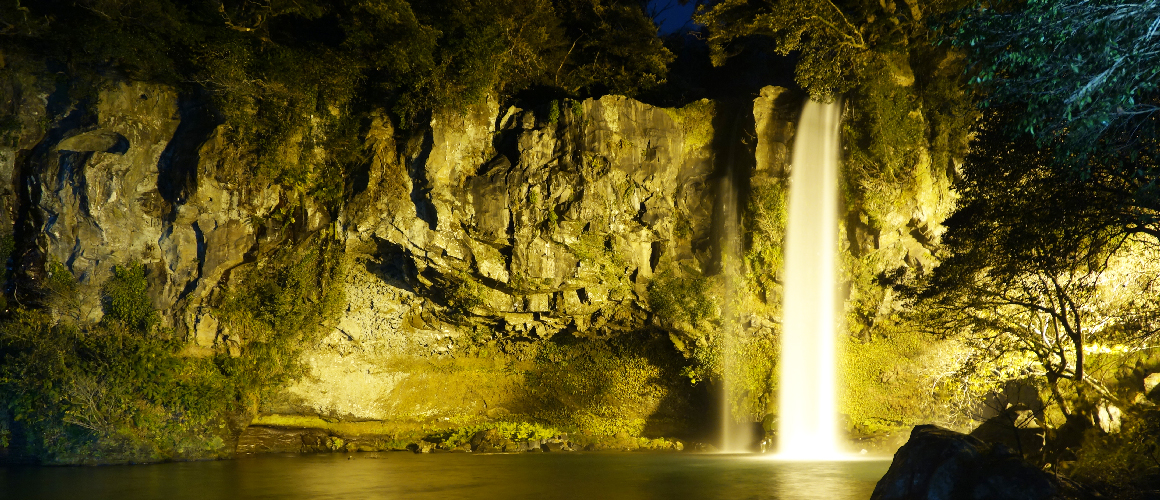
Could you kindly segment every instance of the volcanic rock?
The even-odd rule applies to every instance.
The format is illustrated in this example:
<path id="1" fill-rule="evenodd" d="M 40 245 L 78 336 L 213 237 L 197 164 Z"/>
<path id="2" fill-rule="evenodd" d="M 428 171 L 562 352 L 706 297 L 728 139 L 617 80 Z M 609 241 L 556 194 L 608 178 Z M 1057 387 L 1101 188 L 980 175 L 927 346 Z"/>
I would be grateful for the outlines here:
<path id="1" fill-rule="evenodd" d="M 1045 472 L 1024 460 L 1005 445 L 988 443 L 967 435 L 932 425 L 919 425 L 913 429 L 909 441 L 898 450 L 887 473 L 876 485 L 870 500 L 1059 500 L 1091 498 L 1076 485 L 1067 480 Z"/>

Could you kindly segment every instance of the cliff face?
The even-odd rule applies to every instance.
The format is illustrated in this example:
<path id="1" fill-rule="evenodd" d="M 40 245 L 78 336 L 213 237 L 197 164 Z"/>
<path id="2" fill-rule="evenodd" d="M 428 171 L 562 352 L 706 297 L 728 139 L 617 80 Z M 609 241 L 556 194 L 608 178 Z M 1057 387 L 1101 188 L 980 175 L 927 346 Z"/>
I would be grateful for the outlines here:
<path id="1" fill-rule="evenodd" d="M 325 318 L 301 355 L 306 375 L 255 409 L 267 419 L 296 414 L 400 423 L 402 431 L 433 422 L 473 423 L 483 420 L 537 420 L 575 425 L 575 415 L 588 415 L 593 430 L 639 434 L 648 424 L 670 432 L 688 427 L 698 412 L 690 406 L 696 392 L 678 373 L 682 356 L 648 325 L 647 284 L 659 265 L 679 262 L 698 272 L 711 258 L 713 104 L 704 101 L 680 110 L 661 109 L 621 97 L 559 102 L 536 110 L 502 109 L 491 101 L 461 113 L 437 113 L 413 135 L 396 134 L 387 120 L 372 117 L 364 130 L 366 166 L 351 179 L 344 201 L 332 207 L 286 185 L 247 183 L 243 174 L 254 159 L 244 146 L 232 141 L 230 125 L 215 123 L 198 101 L 161 86 L 137 82 L 112 84 L 88 101 L 74 99 L 38 80 L 13 78 L 5 90 L 16 126 L 0 170 L 9 175 L 2 213 L 16 240 L 14 294 L 39 282 L 74 281 L 67 298 L 48 290 L 41 297 L 61 321 L 89 324 L 102 320 L 104 286 L 117 268 L 142 263 L 160 324 L 185 342 L 184 356 L 244 355 L 258 336 L 230 316 L 238 295 L 275 254 L 321 238 L 338 243 L 343 255 L 342 304 Z M 550 381 L 558 363 L 572 358 L 573 369 L 606 372 L 578 374 L 592 380 Z"/>
<path id="2" fill-rule="evenodd" d="M 428 130 L 399 148 L 389 127 L 377 120 L 368 133 L 374 152 L 365 189 L 355 194 L 347 212 L 339 216 L 351 262 L 344 285 L 348 302 L 331 333 L 307 355 L 311 374 L 289 388 L 284 412 L 307 412 L 358 419 L 462 418 L 500 408 L 522 414 L 534 412 L 519 400 L 521 380 L 505 366 L 535 355 L 520 351 L 556 336 L 597 339 L 623 334 L 648 335 L 647 283 L 662 261 L 682 260 L 700 269 L 699 257 L 706 260 L 712 201 L 709 195 L 713 165 L 709 144 L 712 105 L 704 103 L 682 110 L 663 110 L 621 97 L 566 103 L 547 112 L 481 105 L 464 114 L 435 115 Z M 426 358 L 446 369 L 440 376 L 413 361 Z M 693 230 L 674 236 L 678 212 Z M 476 356 L 482 349 L 489 360 L 481 367 Z"/>
<path id="3" fill-rule="evenodd" d="M 0 175 L 4 175 L 0 221 L 15 237 L 9 293 L 18 300 L 35 287 L 58 320 L 89 325 L 102 319 L 107 294 L 102 289 L 117 269 L 140 262 L 159 323 L 182 343 L 181 357 L 245 358 L 287 328 L 304 329 L 292 352 L 303 372 L 245 409 L 238 451 L 397 448 L 434 430 L 532 422 L 620 439 L 614 447 L 663 446 L 634 436 L 688 434 L 708 412 L 706 377 L 714 378 L 712 347 L 720 319 L 720 287 L 715 285 L 717 184 L 725 168 L 741 168 L 750 186 L 745 219 L 751 292 L 744 324 L 753 361 L 746 370 L 743 418 L 762 419 L 773 398 L 773 353 L 780 307 L 778 272 L 786 177 L 799 98 L 769 87 L 741 117 L 717 117 L 718 104 L 706 101 L 666 110 L 614 95 L 582 101 L 554 101 L 531 110 L 482 103 L 462 112 L 437 113 L 411 133 L 398 133 L 387 118 L 371 114 L 363 121 L 360 163 L 336 202 L 283 182 L 250 183 L 255 157 L 228 123 L 218 123 L 200 100 L 157 84 L 112 82 L 96 95 L 80 99 L 42 80 L 13 73 L 3 86 L 7 140 L 0 152 Z M 315 291 L 288 300 L 309 304 L 334 303 L 296 323 L 270 319 L 271 329 L 258 331 L 239 319 L 258 278 L 280 259 L 309 253 L 320 244 L 337 253 L 340 282 L 310 282 L 342 293 Z M 936 239 L 916 240 L 913 220 L 934 228 L 945 211 L 927 208 L 912 195 L 915 218 L 874 213 L 850 218 L 848 246 L 877 272 L 928 259 Z M 323 127 L 298 131 L 287 158 L 324 163 L 329 152 L 312 146 Z M 727 149 L 744 158 L 724 167 L 717 152 Z M 67 297 L 50 292 L 63 275 L 71 283 Z M 260 293 L 274 293 L 294 280 L 280 279 Z M 714 123 L 746 122 L 721 135 Z M 947 190 L 946 184 L 927 184 L 920 190 Z"/>

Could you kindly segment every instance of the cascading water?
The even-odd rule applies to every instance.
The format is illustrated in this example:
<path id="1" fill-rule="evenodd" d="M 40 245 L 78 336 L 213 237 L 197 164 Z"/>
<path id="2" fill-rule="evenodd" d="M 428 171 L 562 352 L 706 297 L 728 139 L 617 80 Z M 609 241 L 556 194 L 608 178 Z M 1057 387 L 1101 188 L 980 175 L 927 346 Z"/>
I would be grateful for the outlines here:
<path id="1" fill-rule="evenodd" d="M 718 198 L 722 202 L 721 211 L 722 222 L 720 240 L 720 256 L 725 292 L 722 304 L 721 352 L 723 379 L 721 408 L 722 430 L 721 452 L 748 452 L 753 435 L 750 425 L 738 425 L 732 410 L 735 394 L 735 383 L 738 337 L 740 333 L 738 293 L 744 287 L 741 269 L 741 243 L 739 225 L 739 207 L 732 157 L 729 172 L 721 182 Z"/>
<path id="2" fill-rule="evenodd" d="M 836 393 L 836 300 L 838 180 L 838 161 L 840 106 L 836 103 L 825 104 L 810 100 L 803 107 L 792 152 L 787 231 L 784 250 L 785 268 L 780 374 L 778 452 L 779 458 L 811 460 L 839 457 Z"/>

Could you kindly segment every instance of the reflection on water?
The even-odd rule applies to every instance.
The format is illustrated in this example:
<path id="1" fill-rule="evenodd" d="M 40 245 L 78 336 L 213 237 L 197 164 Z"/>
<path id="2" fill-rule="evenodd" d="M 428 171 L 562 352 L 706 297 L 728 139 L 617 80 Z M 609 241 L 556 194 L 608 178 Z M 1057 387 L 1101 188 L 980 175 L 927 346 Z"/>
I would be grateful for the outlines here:
<path id="1" fill-rule="evenodd" d="M 777 494 L 772 498 L 785 499 L 837 499 L 854 498 L 867 499 L 872 492 L 874 484 L 885 472 L 890 462 L 880 461 L 872 462 L 783 462 L 773 470 L 777 483 Z M 858 471 L 868 473 L 875 472 L 870 482 L 859 481 Z"/>
<path id="2" fill-rule="evenodd" d="M 128 466 L 51 468 L 43 467 L 0 467 L 0 498 L 41 499 L 162 499 L 166 500 L 207 499 L 501 499 L 534 497 L 575 499 L 819 499 L 836 500 L 869 498 L 876 481 L 884 474 L 890 462 L 870 461 L 802 463 L 764 460 L 751 455 L 670 454 L 541 454 L 495 455 L 449 454 L 419 455 L 403 452 L 342 455 L 264 456 L 227 461 Z"/>

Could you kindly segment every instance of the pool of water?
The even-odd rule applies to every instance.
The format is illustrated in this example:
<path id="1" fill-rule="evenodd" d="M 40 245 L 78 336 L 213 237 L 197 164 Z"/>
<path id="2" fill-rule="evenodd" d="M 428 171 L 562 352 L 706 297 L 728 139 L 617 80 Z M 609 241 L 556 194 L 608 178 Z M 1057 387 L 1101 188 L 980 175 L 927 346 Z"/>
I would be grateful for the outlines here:
<path id="1" fill-rule="evenodd" d="M 669 454 L 624 453 L 476 454 L 417 454 L 399 452 L 377 453 L 260 456 L 224 461 L 95 467 L 0 467 L 0 498 L 71 500 L 88 499 L 134 500 L 139 499 L 500 499 L 523 498 L 594 499 L 825 499 L 830 500 L 867 499 L 889 465 L 889 461 L 805 462 L 780 462 L 749 455 L 673 453 Z"/>

